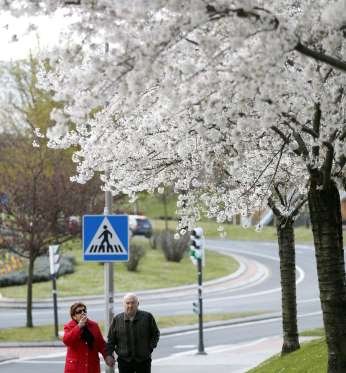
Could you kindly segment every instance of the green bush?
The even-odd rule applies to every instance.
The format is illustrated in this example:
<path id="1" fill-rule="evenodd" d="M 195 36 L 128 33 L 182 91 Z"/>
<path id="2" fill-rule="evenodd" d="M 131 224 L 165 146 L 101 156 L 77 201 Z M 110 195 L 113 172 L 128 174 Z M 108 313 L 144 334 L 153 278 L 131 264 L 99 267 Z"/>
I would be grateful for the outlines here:
<path id="1" fill-rule="evenodd" d="M 184 256 L 188 249 L 190 240 L 190 234 L 187 232 L 185 235 L 181 236 L 177 239 L 174 237 L 177 232 L 170 230 L 165 230 L 160 233 L 158 240 L 158 243 L 161 249 L 162 250 L 167 261 L 180 262 Z"/>
<path id="2" fill-rule="evenodd" d="M 39 282 L 46 281 L 50 280 L 49 260 L 48 256 L 41 256 L 36 259 L 34 266 L 34 271 L 33 282 Z M 0 287 L 22 285 L 27 283 L 27 277 L 28 277 L 26 268 L 21 270 L 17 271 L 10 272 L 6 274 L 0 276 Z M 67 274 L 74 272 L 75 260 L 74 256 L 62 256 L 58 273 L 58 277 Z"/>
<path id="3" fill-rule="evenodd" d="M 161 231 L 154 231 L 152 235 L 149 240 L 149 244 L 151 248 L 152 249 L 156 250 L 158 248 L 159 244 L 160 237 Z"/>
<path id="4" fill-rule="evenodd" d="M 138 266 L 141 259 L 145 255 L 145 251 L 142 246 L 137 245 L 133 244 L 130 244 L 130 252 L 129 261 L 125 263 L 125 265 L 128 271 L 137 271 Z"/>

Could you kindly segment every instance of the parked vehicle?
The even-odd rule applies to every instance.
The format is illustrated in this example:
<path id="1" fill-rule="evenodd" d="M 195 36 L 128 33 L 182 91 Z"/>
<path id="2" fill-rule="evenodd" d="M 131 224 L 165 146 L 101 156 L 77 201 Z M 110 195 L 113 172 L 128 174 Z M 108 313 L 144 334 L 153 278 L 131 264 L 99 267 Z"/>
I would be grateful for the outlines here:
<path id="1" fill-rule="evenodd" d="M 146 216 L 140 215 L 129 215 L 129 227 L 132 234 L 133 235 L 141 235 L 146 237 L 149 238 L 153 235 L 153 230 L 152 225 L 150 221 Z"/>
<path id="2" fill-rule="evenodd" d="M 66 224 L 67 232 L 72 235 L 76 235 L 80 233 L 82 230 L 81 216 L 69 216 Z"/>

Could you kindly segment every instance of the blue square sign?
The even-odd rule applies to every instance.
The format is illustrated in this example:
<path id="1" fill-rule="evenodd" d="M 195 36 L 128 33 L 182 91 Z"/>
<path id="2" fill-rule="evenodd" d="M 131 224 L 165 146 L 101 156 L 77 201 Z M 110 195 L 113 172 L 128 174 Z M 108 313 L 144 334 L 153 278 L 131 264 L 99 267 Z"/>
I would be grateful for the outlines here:
<path id="1" fill-rule="evenodd" d="M 125 261 L 129 261 L 129 224 L 127 215 L 85 215 L 83 218 L 83 244 L 84 260 L 89 261 L 110 262 Z"/>

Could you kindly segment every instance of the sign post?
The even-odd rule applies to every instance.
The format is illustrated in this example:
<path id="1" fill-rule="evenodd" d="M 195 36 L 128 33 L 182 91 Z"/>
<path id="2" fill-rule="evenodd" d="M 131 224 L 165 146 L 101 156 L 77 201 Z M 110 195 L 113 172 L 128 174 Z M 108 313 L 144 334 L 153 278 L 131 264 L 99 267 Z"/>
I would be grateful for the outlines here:
<path id="1" fill-rule="evenodd" d="M 105 299 L 105 333 L 107 334 L 113 317 L 114 295 L 114 277 L 113 262 L 128 261 L 129 257 L 129 224 L 127 215 L 109 215 L 111 208 L 111 194 L 106 191 L 106 199 L 104 215 L 87 215 L 83 216 L 83 249 L 84 261 L 96 261 L 104 263 L 104 277 Z M 106 367 L 106 373 L 114 372 L 113 368 Z"/>
<path id="2" fill-rule="evenodd" d="M 61 256 L 60 254 L 59 245 L 50 245 L 49 248 L 49 253 L 50 273 L 52 281 L 52 291 L 53 299 L 54 319 L 54 323 L 55 337 L 58 338 L 58 319 L 57 296 L 57 292 L 56 279 L 57 275 L 60 265 L 60 260 Z"/>
<path id="3" fill-rule="evenodd" d="M 108 331 L 112 321 L 114 314 L 114 269 L 113 262 L 104 262 L 104 283 L 105 305 L 105 324 L 104 322 L 105 335 L 107 336 Z M 112 196 L 110 191 L 105 191 L 105 200 L 104 215 L 110 215 L 112 208 Z M 115 368 L 106 366 L 105 373 L 113 373 Z"/>

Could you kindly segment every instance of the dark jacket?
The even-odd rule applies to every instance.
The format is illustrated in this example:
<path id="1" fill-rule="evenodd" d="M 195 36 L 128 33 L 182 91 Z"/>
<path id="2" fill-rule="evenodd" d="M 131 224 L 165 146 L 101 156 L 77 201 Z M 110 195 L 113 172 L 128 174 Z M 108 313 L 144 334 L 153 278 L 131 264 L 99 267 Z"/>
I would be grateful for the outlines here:
<path id="1" fill-rule="evenodd" d="M 81 338 L 82 334 L 82 330 L 78 326 L 77 322 L 73 319 L 64 325 L 64 332 L 63 341 L 67 348 L 67 352 L 64 373 L 100 373 L 99 351 L 105 358 L 106 354 L 106 345 L 99 327 L 97 323 L 89 319 L 87 321 L 87 326 L 90 332 L 94 337 L 94 343 L 92 348 L 89 348 L 86 342 Z"/>
<path id="2" fill-rule="evenodd" d="M 132 322 L 126 317 L 125 313 L 120 313 L 113 318 L 112 323 L 109 330 L 107 344 L 107 354 L 111 356 L 114 350 L 119 358 L 129 361 L 133 360 L 138 361 L 143 361 L 149 359 L 153 350 L 157 345 L 159 339 L 160 333 L 154 318 L 152 314 L 144 311 L 138 310 Z"/>

